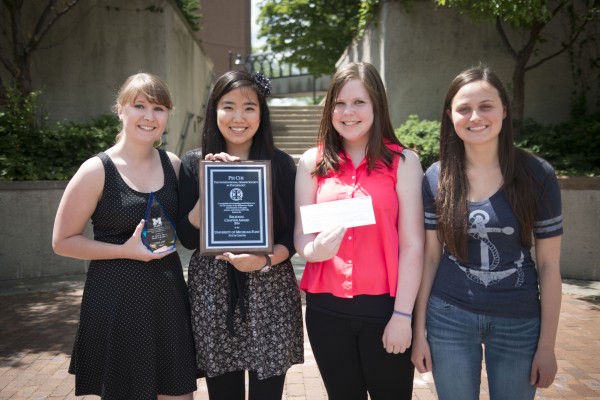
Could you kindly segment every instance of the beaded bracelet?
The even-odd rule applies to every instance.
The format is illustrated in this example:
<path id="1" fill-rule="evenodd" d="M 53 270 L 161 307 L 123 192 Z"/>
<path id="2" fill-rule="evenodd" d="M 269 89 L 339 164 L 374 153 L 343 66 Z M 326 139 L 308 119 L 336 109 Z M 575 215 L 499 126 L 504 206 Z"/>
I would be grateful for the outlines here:
<path id="1" fill-rule="evenodd" d="M 408 318 L 412 319 L 412 314 L 410 314 L 404 313 L 400 311 L 394 310 L 393 313 L 394 314 Z"/>

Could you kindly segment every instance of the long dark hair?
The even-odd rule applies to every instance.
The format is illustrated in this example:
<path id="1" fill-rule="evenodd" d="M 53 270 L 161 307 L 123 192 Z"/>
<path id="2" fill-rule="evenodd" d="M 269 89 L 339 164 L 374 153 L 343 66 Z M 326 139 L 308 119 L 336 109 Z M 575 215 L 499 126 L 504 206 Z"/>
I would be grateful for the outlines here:
<path id="1" fill-rule="evenodd" d="M 527 247 L 531 247 L 535 205 L 533 187 L 535 183 L 527 161 L 529 154 L 514 145 L 511 109 L 508 95 L 498 76 L 488 66 L 480 65 L 463 71 L 452 82 L 446 96 L 442 113 L 440 139 L 440 169 L 436 207 L 438 218 L 438 234 L 440 239 L 454 256 L 465 262 L 467 258 L 468 201 L 469 184 L 466 173 L 465 149 L 464 144 L 455 131 L 450 114 L 452 101 L 459 90 L 466 85 L 478 81 L 485 81 L 496 89 L 506 112 L 499 135 L 498 155 L 503 181 L 502 189 L 505 193 L 520 225 L 520 236 L 522 244 Z"/>
<path id="2" fill-rule="evenodd" d="M 269 110 L 266 99 L 262 89 L 253 75 L 245 71 L 229 71 L 224 74 L 216 81 L 211 93 L 206 110 L 205 119 L 202 136 L 201 145 L 203 154 L 225 152 L 227 151 L 226 142 L 217 125 L 217 109 L 220 99 L 226 94 L 236 89 L 251 90 L 255 92 L 259 101 L 260 117 L 260 124 L 256 133 L 253 138 L 249 156 L 249 160 L 269 160 L 273 159 L 274 151 L 274 145 Z"/>
<path id="3" fill-rule="evenodd" d="M 365 157 L 368 165 L 368 172 L 375 168 L 378 161 L 382 161 L 386 167 L 391 168 L 393 163 L 394 152 L 385 145 L 386 142 L 392 143 L 402 146 L 400 142 L 395 135 L 389 114 L 389 109 L 384 85 L 378 72 L 372 64 L 360 62 L 361 63 L 350 63 L 340 67 L 331 80 L 327 93 L 317 141 L 318 145 L 322 148 L 322 156 L 318 161 L 312 175 L 325 176 L 332 171 L 339 172 L 342 160 L 339 154 L 343 149 L 343 143 L 342 139 L 333 126 L 332 117 L 336 100 L 343 86 L 351 79 L 358 79 L 363 83 L 373 104 L 373 111 L 374 117 Z"/>
<path id="4" fill-rule="evenodd" d="M 257 131 L 252 140 L 249 156 L 249 160 L 271 160 L 272 191 L 274 212 L 285 223 L 285 214 L 281 208 L 281 196 L 277 189 L 283 177 L 283 172 L 280 165 L 275 161 L 276 155 L 268 105 L 266 99 L 270 89 L 265 89 L 266 78 L 243 71 L 229 71 L 217 79 L 211 92 L 206 110 L 201 142 L 201 150 L 203 154 L 227 152 L 226 142 L 218 127 L 217 120 L 217 109 L 220 99 L 226 94 L 237 89 L 254 91 L 259 101 L 260 117 L 260 123 Z"/>

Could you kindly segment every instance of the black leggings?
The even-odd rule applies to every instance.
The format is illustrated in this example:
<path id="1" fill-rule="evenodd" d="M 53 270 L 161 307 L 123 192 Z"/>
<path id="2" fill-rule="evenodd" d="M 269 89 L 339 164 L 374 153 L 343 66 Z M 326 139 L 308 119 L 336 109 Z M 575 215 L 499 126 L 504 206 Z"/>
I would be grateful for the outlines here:
<path id="1" fill-rule="evenodd" d="M 373 323 L 347 318 L 342 318 L 323 313 L 307 307 L 306 314 L 306 324 L 309 340 L 330 400 L 367 400 L 367 392 L 373 400 L 411 400 L 412 394 L 414 372 L 410 349 L 402 354 L 390 354 L 384 350 L 382 340 L 385 324 L 381 323 Z"/>
<path id="2" fill-rule="evenodd" d="M 234 371 L 210 378 L 206 377 L 207 386 L 210 400 L 245 400 L 245 371 Z M 255 371 L 249 371 L 249 400 L 281 400 L 285 381 L 285 374 L 271 377 L 263 380 L 259 380 Z"/>

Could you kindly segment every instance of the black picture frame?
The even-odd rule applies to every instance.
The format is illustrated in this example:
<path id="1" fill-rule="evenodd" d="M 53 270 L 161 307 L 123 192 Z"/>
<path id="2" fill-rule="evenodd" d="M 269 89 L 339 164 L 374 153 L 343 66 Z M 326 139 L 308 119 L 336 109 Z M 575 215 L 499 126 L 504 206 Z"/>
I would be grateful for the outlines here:
<path id="1" fill-rule="evenodd" d="M 273 247 L 271 165 L 269 160 L 257 161 L 217 162 L 200 160 L 199 185 L 201 218 L 200 241 L 200 255 L 217 255 L 227 251 L 237 254 L 272 254 Z"/>

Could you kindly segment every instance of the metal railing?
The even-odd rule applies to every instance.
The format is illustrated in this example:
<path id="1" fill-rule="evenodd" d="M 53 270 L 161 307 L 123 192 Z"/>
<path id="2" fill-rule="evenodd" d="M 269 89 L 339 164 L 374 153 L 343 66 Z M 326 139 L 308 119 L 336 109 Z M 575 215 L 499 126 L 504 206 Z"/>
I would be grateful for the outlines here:
<path id="1" fill-rule="evenodd" d="M 275 53 L 271 52 L 255 54 L 250 54 L 244 57 L 240 53 L 235 54 L 229 50 L 229 69 L 232 69 L 236 66 L 242 66 L 247 72 L 260 72 L 271 79 L 311 75 L 306 68 L 299 68 L 295 65 L 287 61 L 285 53 Z"/>

